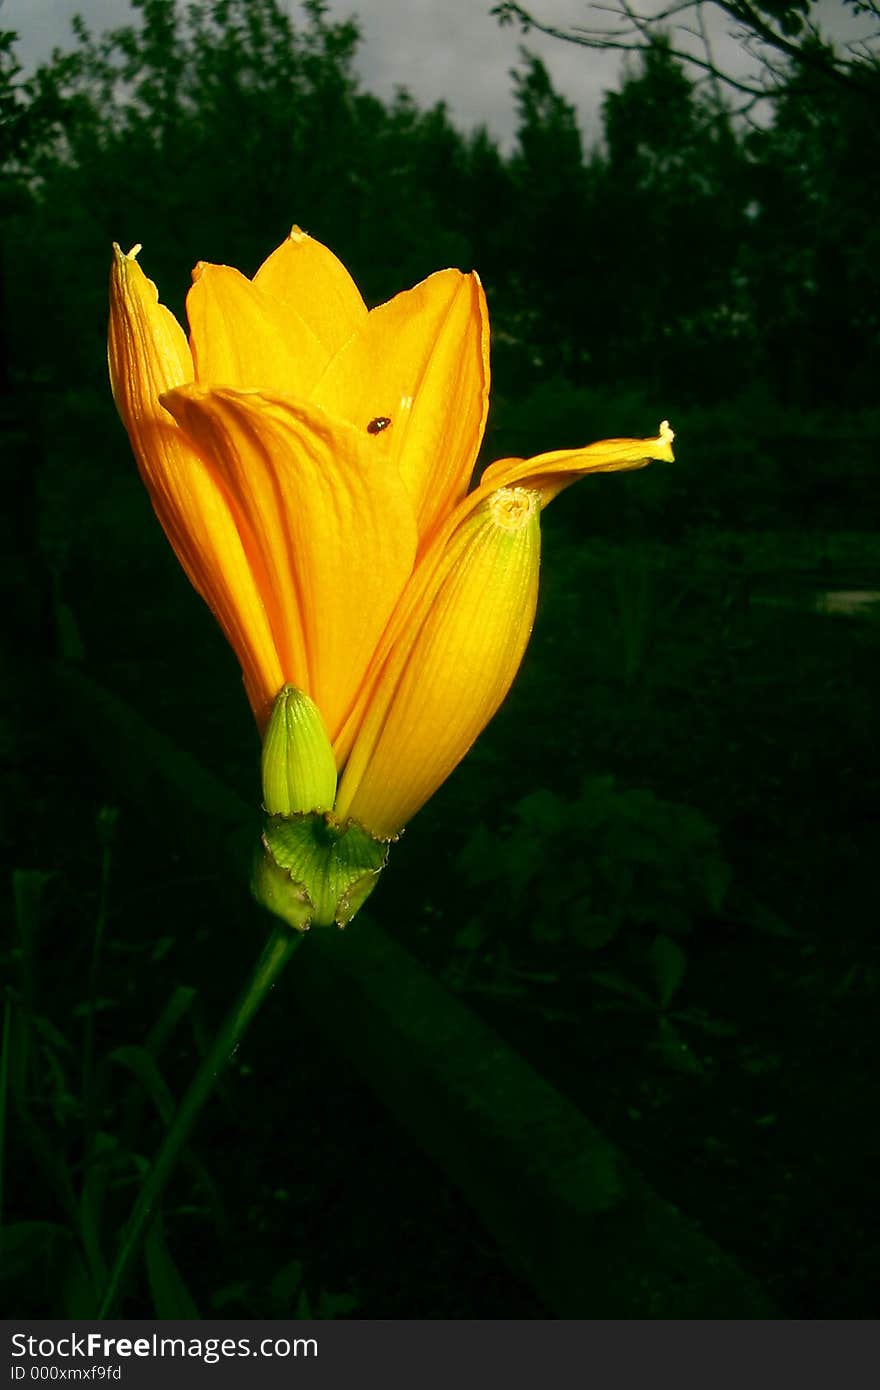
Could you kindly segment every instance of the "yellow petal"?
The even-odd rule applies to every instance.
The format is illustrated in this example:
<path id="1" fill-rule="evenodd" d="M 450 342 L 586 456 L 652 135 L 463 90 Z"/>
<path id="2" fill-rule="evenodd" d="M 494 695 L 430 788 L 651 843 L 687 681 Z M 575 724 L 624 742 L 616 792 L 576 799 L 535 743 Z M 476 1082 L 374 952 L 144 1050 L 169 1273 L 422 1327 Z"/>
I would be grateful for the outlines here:
<path id="1" fill-rule="evenodd" d="M 330 412 L 365 430 L 374 421 L 390 422 L 381 430 L 381 444 L 400 471 L 411 496 L 422 538 L 428 538 L 435 526 L 466 493 L 481 442 L 488 406 L 489 372 L 488 321 L 483 291 L 477 276 L 445 269 L 372 311 L 360 329 L 336 355 L 316 387 L 313 398 Z"/>
<path id="2" fill-rule="evenodd" d="M 513 458 L 495 461 L 483 473 L 476 496 L 503 486 L 525 486 L 540 492 L 542 508 L 569 485 L 588 473 L 638 469 L 653 461 L 673 461 L 672 443 L 674 434 L 667 421 L 662 421 L 656 438 L 644 439 L 610 439 L 587 445 L 580 449 L 555 451 L 524 460 Z"/>
<path id="3" fill-rule="evenodd" d="M 376 836 L 388 838 L 396 834 L 454 769 L 502 702 L 519 667 L 532 628 L 537 597 L 540 543 L 539 498 L 531 491 L 517 488 L 498 490 L 453 535 L 420 603 L 390 656 L 374 690 L 340 784 L 336 808 L 339 818 L 352 817 Z"/>
<path id="4" fill-rule="evenodd" d="M 254 284 L 294 309 L 306 322 L 329 354 L 334 353 L 355 333 L 367 316 L 366 306 L 348 271 L 330 250 L 294 225 L 289 236 L 262 264 L 254 276 Z"/>
<path id="5" fill-rule="evenodd" d="M 194 282 L 186 300 L 196 381 L 202 386 L 223 385 L 246 389 L 261 389 L 285 395 L 303 396 L 309 393 L 329 362 L 330 354 L 303 318 L 292 308 L 230 267 L 200 263 L 193 273 Z"/>
<path id="6" fill-rule="evenodd" d="M 144 275 L 133 254 L 124 255 L 117 246 L 111 275 L 108 359 L 114 399 L 130 439 L 138 466 L 158 517 L 190 581 L 212 609 L 241 664 L 248 695 L 256 711 L 259 702 L 271 701 L 284 681 L 264 606 L 229 508 L 213 473 L 158 400 L 162 393 L 193 379 L 193 365 L 183 331 L 167 308 L 159 304 L 156 286 Z"/>
<path id="7" fill-rule="evenodd" d="M 285 681 L 306 692 L 319 708 L 331 739 L 348 713 L 378 639 L 411 572 L 416 546 L 415 525 L 405 487 L 391 470 L 377 468 L 370 435 L 331 418 L 309 403 L 284 400 L 265 393 L 184 387 L 163 397 L 164 403 L 220 476 L 266 603 Z"/>

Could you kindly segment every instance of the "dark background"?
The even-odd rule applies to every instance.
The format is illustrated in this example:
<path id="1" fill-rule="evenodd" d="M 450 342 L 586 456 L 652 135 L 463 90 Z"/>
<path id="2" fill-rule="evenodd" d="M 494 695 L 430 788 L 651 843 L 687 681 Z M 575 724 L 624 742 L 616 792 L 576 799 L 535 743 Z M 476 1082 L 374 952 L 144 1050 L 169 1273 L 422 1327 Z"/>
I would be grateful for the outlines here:
<path id="1" fill-rule="evenodd" d="M 296 220 L 340 255 L 373 305 L 445 264 L 480 270 L 492 315 L 494 390 L 484 460 L 652 432 L 667 415 L 678 432 L 676 464 L 585 480 L 545 514 L 543 584 L 535 635 L 513 693 L 473 753 L 406 832 L 369 907 L 375 919 L 575 1101 L 666 1195 L 765 1286 L 785 1317 L 872 1317 L 880 1263 L 870 1220 L 878 1160 L 876 1086 L 878 775 L 873 697 L 877 664 L 880 293 L 880 71 L 868 56 L 854 71 L 808 40 L 779 70 L 763 123 L 732 116 L 719 87 L 697 88 L 661 36 L 604 102 L 602 147 L 585 151 L 571 110 L 527 49 L 513 77 L 520 125 L 512 154 L 404 94 L 389 106 L 360 90 L 352 70 L 358 26 L 330 23 L 317 3 L 297 30 L 271 0 L 201 0 L 186 19 L 170 0 L 139 0 L 141 26 L 79 39 L 24 83 L 9 35 L 0 44 L 2 245 L 5 705 L 0 726 L 11 927 L 3 954 L 9 1004 L 4 1231 L 9 1316 L 81 1315 L 93 1307 L 88 1270 L 109 1253 L 159 1124 L 256 949 L 258 916 L 168 831 L 83 749 L 51 681 L 55 659 L 78 664 L 254 804 L 259 750 L 235 662 L 160 535 L 108 395 L 104 345 L 109 242 L 143 243 L 142 265 L 180 315 L 190 267 L 203 258 L 253 270 Z M 415 1148 L 336 1051 L 276 991 L 165 1201 L 163 1251 L 127 1293 L 126 1315 L 488 1318 L 544 1315 L 437 1165 Z M 804 5 L 774 5 L 797 37 Z"/>

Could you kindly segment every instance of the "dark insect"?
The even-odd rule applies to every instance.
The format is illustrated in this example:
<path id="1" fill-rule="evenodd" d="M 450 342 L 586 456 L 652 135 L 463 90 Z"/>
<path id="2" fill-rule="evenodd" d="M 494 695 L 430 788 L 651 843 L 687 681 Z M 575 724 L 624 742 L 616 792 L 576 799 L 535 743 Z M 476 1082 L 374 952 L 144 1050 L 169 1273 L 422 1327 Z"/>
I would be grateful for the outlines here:
<path id="1" fill-rule="evenodd" d="M 367 428 L 368 433 L 375 435 L 380 433 L 390 426 L 392 422 L 390 417 L 380 416 L 374 418 L 368 423 Z"/>

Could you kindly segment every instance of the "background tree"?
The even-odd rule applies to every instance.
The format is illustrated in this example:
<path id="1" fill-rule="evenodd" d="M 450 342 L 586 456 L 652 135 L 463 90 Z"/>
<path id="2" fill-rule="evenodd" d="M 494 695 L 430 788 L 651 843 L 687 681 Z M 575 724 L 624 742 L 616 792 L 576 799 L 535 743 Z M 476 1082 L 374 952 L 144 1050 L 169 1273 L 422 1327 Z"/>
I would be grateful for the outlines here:
<path id="1" fill-rule="evenodd" d="M 869 389 L 877 363 L 876 135 L 869 108 L 880 79 L 866 57 L 856 89 L 802 63 L 779 73 L 772 117 L 762 128 L 745 126 L 677 53 L 673 39 L 654 32 L 603 101 L 601 143 L 585 153 L 572 104 L 555 89 L 543 61 L 525 51 L 512 79 L 519 120 L 515 148 L 505 157 L 485 130 L 464 135 L 441 104 L 426 111 L 405 91 L 388 104 L 361 90 L 354 67 L 359 39 L 356 21 L 332 21 L 322 0 L 309 0 L 299 27 L 276 0 L 202 0 L 185 8 L 172 0 L 132 0 L 140 21 L 96 36 L 78 22 L 72 51 L 56 54 L 25 83 L 15 68 L 11 40 L 3 47 L 6 315 L 29 377 L 102 392 L 106 253 L 109 240 L 146 243 L 151 271 L 178 313 L 186 288 L 179 267 L 205 257 L 252 268 L 295 216 L 350 263 L 371 303 L 444 264 L 478 267 L 492 293 L 496 380 L 502 390 L 519 392 L 539 374 L 621 388 L 628 384 L 706 401 L 741 392 L 755 381 L 802 405 L 819 391 L 850 402 Z M 33 313 L 32 285 L 41 285 L 40 317 Z"/>
<path id="2" fill-rule="evenodd" d="M 875 0 L 838 0 L 838 20 L 865 22 L 862 36 L 844 45 L 829 38 L 830 9 L 819 0 L 672 0 L 646 12 L 639 5 L 623 0 L 611 6 L 585 1 L 584 10 L 595 15 L 594 23 L 562 27 L 544 19 L 540 7 L 536 11 L 509 0 L 502 0 L 492 10 L 502 24 L 517 23 L 524 33 L 535 31 L 588 48 L 636 54 L 648 52 L 659 36 L 673 29 L 672 55 L 690 66 L 714 86 L 722 82 L 750 108 L 757 101 L 774 96 L 792 68 L 825 78 L 833 85 L 871 96 L 870 73 L 880 65 L 880 7 Z M 721 17 L 752 60 L 741 67 L 717 63 L 710 34 L 714 17 Z"/>
<path id="3" fill-rule="evenodd" d="M 741 372 L 749 352 L 750 325 L 742 303 L 740 272 L 747 192 L 743 155 L 727 114 L 710 96 L 703 98 L 666 41 L 660 40 L 625 75 L 619 90 L 607 93 L 602 107 L 604 142 L 592 161 L 594 208 L 590 226 L 597 264 L 596 286 L 605 322 L 626 327 L 611 337 L 615 353 L 608 367 L 631 380 L 640 370 L 664 389 L 706 397 L 723 391 L 735 353 Z"/>
<path id="4" fill-rule="evenodd" d="M 545 65 L 535 56 L 523 51 L 521 68 L 512 73 L 518 117 L 517 143 L 509 164 L 515 199 L 515 238 L 508 247 L 510 299 L 515 313 L 514 333 L 523 347 L 522 363 L 527 369 L 540 363 L 545 370 L 575 371 L 584 358 L 585 307 L 590 291 L 590 256 L 588 226 L 587 182 L 581 139 L 573 106 L 555 91 Z"/>
<path id="5" fill-rule="evenodd" d="M 746 268 L 761 349 L 759 365 L 782 399 L 803 406 L 818 400 L 841 401 L 857 407 L 873 400 L 880 367 L 880 202 L 880 126 L 871 118 L 865 96 L 873 86 L 875 109 L 880 101 L 880 69 L 865 73 L 865 90 L 842 89 L 806 70 L 795 71 L 779 96 L 771 126 L 751 132 L 746 139 L 754 201 Z"/>

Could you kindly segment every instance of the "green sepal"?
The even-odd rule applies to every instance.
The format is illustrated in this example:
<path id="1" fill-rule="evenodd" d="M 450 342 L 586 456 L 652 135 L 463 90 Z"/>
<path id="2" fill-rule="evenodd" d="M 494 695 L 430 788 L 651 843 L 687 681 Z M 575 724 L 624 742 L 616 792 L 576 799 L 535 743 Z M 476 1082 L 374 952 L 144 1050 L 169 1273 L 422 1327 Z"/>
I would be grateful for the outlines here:
<path id="1" fill-rule="evenodd" d="M 290 874 L 276 863 L 264 840 L 254 858 L 251 880 L 251 893 L 258 903 L 297 931 L 305 932 L 310 927 L 314 914 L 314 907 L 303 884 L 294 882 Z"/>
<path id="2" fill-rule="evenodd" d="M 262 851 L 253 870 L 252 891 L 259 902 L 299 931 L 311 926 L 345 925 L 352 919 L 374 887 L 389 855 L 387 842 L 374 840 L 361 826 L 351 820 L 340 825 L 331 814 L 306 814 L 288 816 L 274 815 L 266 821 L 262 838 Z"/>

